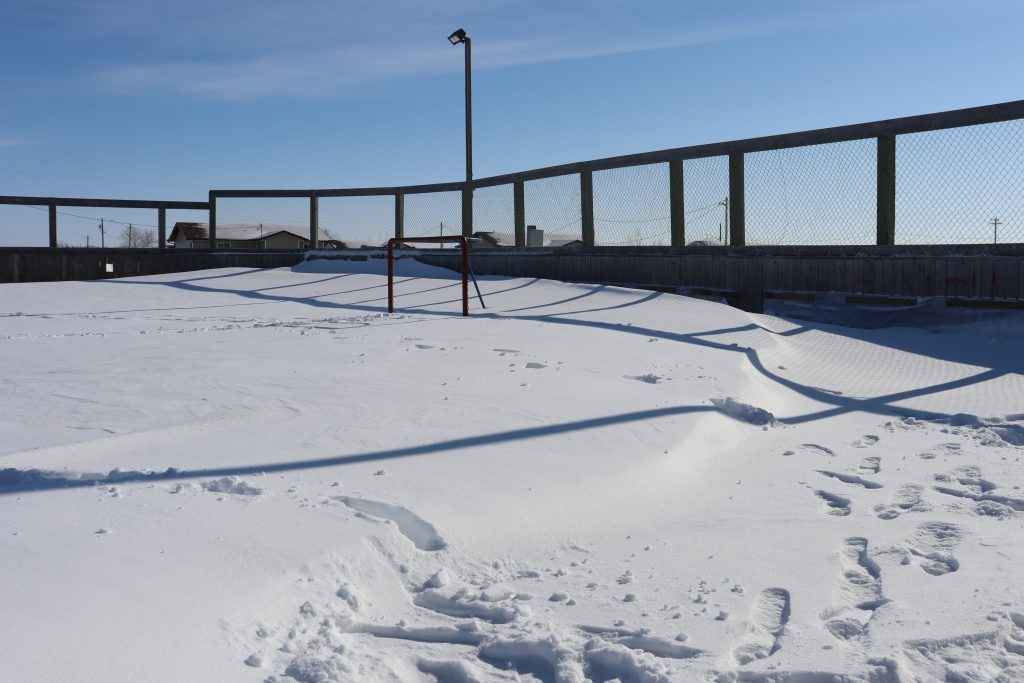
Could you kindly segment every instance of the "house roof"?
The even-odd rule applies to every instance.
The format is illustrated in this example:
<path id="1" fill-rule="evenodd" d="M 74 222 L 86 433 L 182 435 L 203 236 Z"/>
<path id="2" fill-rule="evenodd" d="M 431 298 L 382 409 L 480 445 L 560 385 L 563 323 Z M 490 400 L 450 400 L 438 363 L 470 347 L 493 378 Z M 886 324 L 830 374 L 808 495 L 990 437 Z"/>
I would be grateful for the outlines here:
<path id="1" fill-rule="evenodd" d="M 514 232 L 495 231 L 479 231 L 474 233 L 474 237 L 479 237 L 492 245 L 500 247 L 515 247 L 515 236 Z M 570 246 L 583 243 L 578 236 L 558 233 L 549 233 L 545 231 L 543 245 L 546 247 L 559 247 Z"/>
<path id="2" fill-rule="evenodd" d="M 279 234 L 288 234 L 298 240 L 309 240 L 309 226 L 274 223 L 223 223 L 217 222 L 217 241 L 265 240 Z M 178 221 L 171 230 L 171 234 L 167 239 L 174 243 L 180 239 L 193 241 L 210 239 L 210 224 Z"/>
<path id="3" fill-rule="evenodd" d="M 299 240 L 308 240 L 309 227 L 286 225 L 262 224 L 262 235 L 259 224 L 217 224 L 217 241 L 255 241 L 279 235 L 287 235 Z M 208 223 L 176 222 L 167 240 L 174 242 L 181 240 L 194 241 L 208 241 Z M 346 242 L 329 237 L 321 230 L 320 248 L 349 249 L 380 245 L 369 245 L 358 242 Z"/>
<path id="4" fill-rule="evenodd" d="M 274 224 L 225 224 L 217 222 L 217 239 L 227 241 L 253 240 L 266 239 L 275 235 L 286 234 L 301 240 L 309 240 L 309 227 L 305 226 Z M 192 241 L 209 239 L 208 223 L 184 222 L 177 222 L 174 226 L 168 239 L 172 241 L 176 241 L 181 238 Z"/>

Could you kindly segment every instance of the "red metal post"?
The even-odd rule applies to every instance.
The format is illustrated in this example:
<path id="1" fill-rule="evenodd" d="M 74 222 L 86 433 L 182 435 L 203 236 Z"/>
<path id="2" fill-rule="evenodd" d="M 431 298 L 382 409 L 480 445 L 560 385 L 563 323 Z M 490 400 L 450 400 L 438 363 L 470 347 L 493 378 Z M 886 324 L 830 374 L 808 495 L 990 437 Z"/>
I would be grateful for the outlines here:
<path id="1" fill-rule="evenodd" d="M 394 310 L 393 274 L 393 239 L 389 239 L 387 246 L 388 278 L 388 312 L 393 314 Z"/>
<path id="2" fill-rule="evenodd" d="M 468 241 L 464 236 L 461 240 L 462 256 L 462 287 L 463 309 L 463 316 L 469 316 L 468 303 Z"/>

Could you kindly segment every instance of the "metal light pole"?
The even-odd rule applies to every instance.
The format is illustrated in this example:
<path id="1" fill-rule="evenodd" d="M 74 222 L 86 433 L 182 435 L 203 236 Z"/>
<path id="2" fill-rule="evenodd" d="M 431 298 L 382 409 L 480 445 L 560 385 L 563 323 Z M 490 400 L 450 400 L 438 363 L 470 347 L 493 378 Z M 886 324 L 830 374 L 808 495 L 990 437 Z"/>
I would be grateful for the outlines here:
<path id="1" fill-rule="evenodd" d="M 473 228 L 473 189 L 472 182 L 473 178 L 472 165 L 472 106 L 471 83 L 471 40 L 464 29 L 460 28 L 448 37 L 450 43 L 454 46 L 462 43 L 465 47 L 465 128 L 466 142 L 465 146 L 466 158 L 466 181 L 462 196 L 462 225 L 463 235 L 471 235 Z"/>
<path id="2" fill-rule="evenodd" d="M 453 46 L 461 43 L 465 45 L 465 126 L 466 144 L 465 148 L 466 154 L 466 178 L 467 184 L 471 182 L 473 177 L 472 168 L 472 122 L 471 69 L 471 39 L 461 27 L 447 38 Z"/>

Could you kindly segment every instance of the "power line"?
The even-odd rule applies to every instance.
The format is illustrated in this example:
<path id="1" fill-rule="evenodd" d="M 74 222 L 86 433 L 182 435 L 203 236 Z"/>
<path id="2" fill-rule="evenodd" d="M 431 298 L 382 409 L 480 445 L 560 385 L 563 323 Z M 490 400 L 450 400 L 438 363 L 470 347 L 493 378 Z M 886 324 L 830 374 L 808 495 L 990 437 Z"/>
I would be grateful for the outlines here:
<path id="1" fill-rule="evenodd" d="M 127 227 L 129 225 L 153 228 L 158 228 L 159 226 L 155 225 L 140 223 L 136 221 L 120 221 L 115 219 L 111 219 L 103 217 L 96 217 L 84 216 L 63 211 L 57 211 L 58 214 L 90 221 L 99 221 L 103 220 Z M 24 208 L 48 212 L 48 208 L 28 205 Z"/>

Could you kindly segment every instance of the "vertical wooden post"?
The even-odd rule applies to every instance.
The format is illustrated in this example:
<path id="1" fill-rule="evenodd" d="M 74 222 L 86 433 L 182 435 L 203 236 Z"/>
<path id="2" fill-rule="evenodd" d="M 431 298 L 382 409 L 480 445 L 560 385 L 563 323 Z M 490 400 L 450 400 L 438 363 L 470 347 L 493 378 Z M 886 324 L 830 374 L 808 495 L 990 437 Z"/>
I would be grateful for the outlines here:
<path id="1" fill-rule="evenodd" d="M 745 207 L 744 156 L 742 152 L 732 152 L 729 156 L 729 197 L 728 201 L 729 217 L 729 241 L 731 246 L 745 246 Z"/>
<path id="2" fill-rule="evenodd" d="M 580 174 L 581 210 L 581 217 L 582 239 L 584 246 L 594 246 L 595 242 L 594 214 L 593 209 L 593 184 L 592 171 L 588 170 L 583 170 Z"/>
<path id="3" fill-rule="evenodd" d="M 685 246 L 685 214 L 684 191 L 684 169 L 682 160 L 671 160 L 669 164 L 670 219 L 671 243 L 672 247 L 680 247 Z"/>
<path id="4" fill-rule="evenodd" d="M 896 135 L 882 135 L 877 138 L 877 229 L 876 244 L 881 245 L 895 245 L 896 174 Z"/>
<path id="5" fill-rule="evenodd" d="M 216 249 L 216 229 L 217 225 L 216 214 L 216 196 L 214 192 L 210 191 L 208 200 L 209 222 L 208 229 L 209 247 L 212 251 Z"/>
<path id="6" fill-rule="evenodd" d="M 48 204 L 49 214 L 49 244 L 50 248 L 56 248 L 58 244 L 57 231 L 57 206 L 53 203 Z"/>
<path id="7" fill-rule="evenodd" d="M 401 193 L 396 193 L 394 206 L 395 210 L 394 237 L 399 239 L 404 238 L 404 199 L 405 195 Z"/>
<path id="8" fill-rule="evenodd" d="M 471 184 L 467 184 L 463 189 L 462 194 L 462 235 L 469 238 L 473 233 L 473 189 Z"/>
<path id="9" fill-rule="evenodd" d="M 160 206 L 158 209 L 158 246 L 161 250 L 166 248 L 166 207 Z"/>
<path id="10" fill-rule="evenodd" d="M 311 249 L 319 249 L 319 204 L 317 195 L 310 195 L 310 238 L 309 245 Z"/>
<path id="11" fill-rule="evenodd" d="M 520 180 L 514 182 L 513 186 L 514 194 L 514 218 L 515 246 L 521 248 L 526 246 L 525 200 L 525 182 Z"/>

